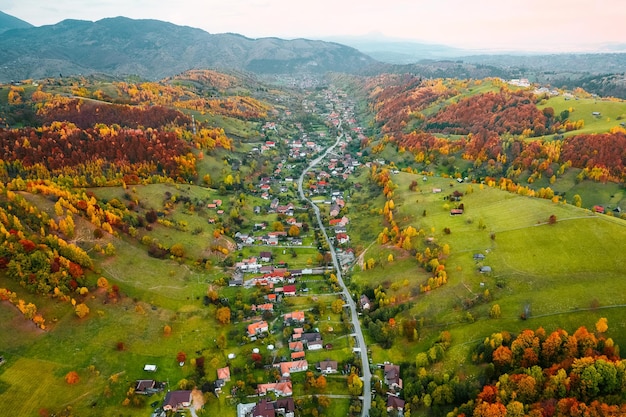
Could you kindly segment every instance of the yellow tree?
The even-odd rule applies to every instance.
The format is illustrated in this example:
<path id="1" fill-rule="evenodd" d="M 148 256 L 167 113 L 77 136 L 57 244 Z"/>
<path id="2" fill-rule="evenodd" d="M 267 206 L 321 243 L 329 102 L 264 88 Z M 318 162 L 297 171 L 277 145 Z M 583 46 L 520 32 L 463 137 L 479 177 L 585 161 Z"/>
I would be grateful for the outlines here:
<path id="1" fill-rule="evenodd" d="M 596 322 L 595 326 L 598 333 L 605 333 L 608 329 L 608 322 L 606 318 L 602 317 Z"/>
<path id="2" fill-rule="evenodd" d="M 294 225 L 291 226 L 288 232 L 288 235 L 292 237 L 297 237 L 300 235 L 300 231 L 299 227 L 294 224 Z"/>
<path id="3" fill-rule="evenodd" d="M 229 307 L 225 306 L 217 309 L 216 314 L 216 319 L 222 324 L 226 324 L 230 323 L 231 317 L 231 311 Z"/>
<path id="4" fill-rule="evenodd" d="M 363 386 L 363 383 L 359 376 L 354 373 L 351 373 L 347 379 L 348 391 L 351 395 L 356 396 L 357 396 L 361 395 Z"/>
<path id="5" fill-rule="evenodd" d="M 78 317 L 82 319 L 88 315 L 90 311 L 89 307 L 85 304 L 84 303 L 80 303 L 75 306 L 75 313 Z"/>

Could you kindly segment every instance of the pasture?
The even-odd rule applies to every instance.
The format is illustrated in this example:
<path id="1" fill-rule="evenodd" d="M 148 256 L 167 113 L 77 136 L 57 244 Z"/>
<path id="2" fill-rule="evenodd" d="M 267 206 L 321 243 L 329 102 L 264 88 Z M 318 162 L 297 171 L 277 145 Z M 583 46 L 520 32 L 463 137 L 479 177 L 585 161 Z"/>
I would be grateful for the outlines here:
<path id="1" fill-rule="evenodd" d="M 402 173 L 391 178 L 398 186 L 393 197 L 395 203 L 394 218 L 402 229 L 409 225 L 424 232 L 422 239 L 429 236 L 439 245 L 449 244 L 450 254 L 445 261 L 448 283 L 427 293 L 419 294 L 419 284 L 425 282 L 430 275 L 417 266 L 417 262 L 400 249 L 374 243 L 365 254 L 364 259 L 372 256 L 379 261 L 374 269 L 365 271 L 355 267 L 352 277 L 354 284 L 375 287 L 382 285 L 389 295 L 402 299 L 402 294 L 411 294 L 412 309 L 398 314 L 396 321 L 411 317 L 424 320 L 418 341 L 409 344 L 400 334 L 392 349 L 384 350 L 372 345 L 374 363 L 389 360 L 412 362 L 418 352 L 426 350 L 444 328 L 452 333 L 453 343 L 446 365 L 451 369 L 467 361 L 473 344 L 500 330 L 516 331 L 543 326 L 547 331 L 561 326 L 572 333 L 581 324 L 591 329 L 599 317 L 609 317 L 609 336 L 623 346 L 626 342 L 622 330 L 626 325 L 623 314 L 626 309 L 626 283 L 623 279 L 626 263 L 621 251 L 626 243 L 626 221 L 565 204 L 542 199 L 525 197 L 477 184 L 459 184 L 443 178 L 429 177 L 423 182 L 420 176 Z M 451 216 L 448 211 L 453 204 L 443 198 L 455 189 L 465 193 L 461 201 L 466 209 L 463 215 Z M 495 303 L 502 309 L 500 318 L 490 318 L 489 311 Z M 408 191 L 408 185 L 414 178 L 420 182 L 418 192 Z M 481 273 L 477 270 L 482 266 L 491 266 L 491 273 Z M 480 252 L 486 259 L 476 262 L 472 256 Z M 524 321 L 519 318 L 527 309 L 531 315 Z M 394 253 L 395 260 L 390 263 L 386 261 L 388 253 Z M 556 224 L 547 224 L 551 215 L 556 216 Z M 423 248 L 424 244 L 421 239 L 416 245 Z M 366 227 L 364 222 L 355 227 Z M 443 192 L 432 193 L 435 188 Z"/>

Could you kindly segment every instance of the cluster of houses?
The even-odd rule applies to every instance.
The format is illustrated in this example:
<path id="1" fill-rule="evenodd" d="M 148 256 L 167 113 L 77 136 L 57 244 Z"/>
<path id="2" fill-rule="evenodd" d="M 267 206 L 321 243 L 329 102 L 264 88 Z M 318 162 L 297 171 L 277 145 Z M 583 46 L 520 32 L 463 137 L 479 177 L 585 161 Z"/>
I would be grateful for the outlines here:
<path id="1" fill-rule="evenodd" d="M 400 366 L 388 363 L 384 363 L 383 368 L 384 382 L 388 389 L 387 394 L 387 411 L 389 412 L 395 410 L 403 413 L 405 402 L 403 399 L 399 398 L 399 394 L 403 387 L 403 382 L 400 376 Z"/>

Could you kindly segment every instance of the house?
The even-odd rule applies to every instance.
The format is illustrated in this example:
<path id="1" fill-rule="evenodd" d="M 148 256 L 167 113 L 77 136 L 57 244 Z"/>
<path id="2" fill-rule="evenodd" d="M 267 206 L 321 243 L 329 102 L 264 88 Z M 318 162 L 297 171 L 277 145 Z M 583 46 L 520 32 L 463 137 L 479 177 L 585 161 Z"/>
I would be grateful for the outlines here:
<path id="1" fill-rule="evenodd" d="M 404 410 L 405 401 L 395 396 L 391 395 L 389 395 L 387 401 L 387 411 L 389 412 L 393 410 L 395 410 L 400 412 Z"/>
<path id="2" fill-rule="evenodd" d="M 295 403 L 292 397 L 278 399 L 275 401 L 269 401 L 265 398 L 252 407 L 251 411 L 243 416 L 241 417 L 275 417 L 279 416 L 290 417 L 294 417 L 295 413 Z"/>
<path id="3" fill-rule="evenodd" d="M 162 407 L 166 411 L 171 411 L 176 412 L 180 410 L 187 409 L 191 406 L 191 390 L 178 390 L 176 391 L 171 391 L 166 394 Z"/>
<path id="4" fill-rule="evenodd" d="M 451 209 L 450 211 L 450 215 L 453 216 L 457 215 L 461 215 L 465 212 L 463 211 L 465 210 L 457 208 L 455 209 Z"/>
<path id="5" fill-rule="evenodd" d="M 593 208 L 593 212 L 600 213 L 598 214 L 603 214 L 605 213 L 605 209 L 604 207 L 599 205 L 595 205 Z"/>
<path id="6" fill-rule="evenodd" d="M 296 352 L 292 352 L 291 355 L 291 361 L 303 359 L 305 358 L 305 352 L 303 351 L 300 351 Z"/>
<path id="7" fill-rule="evenodd" d="M 272 303 L 264 303 L 266 304 L 252 305 L 251 307 L 251 311 L 268 311 L 272 312 L 274 308 L 274 307 Z"/>
<path id="8" fill-rule="evenodd" d="M 263 262 L 270 262 L 272 259 L 272 253 L 267 251 L 264 251 L 260 253 L 260 260 Z"/>
<path id="9" fill-rule="evenodd" d="M 302 311 L 295 311 L 293 312 L 284 314 L 284 324 L 286 325 L 290 325 L 296 323 L 304 323 L 305 319 L 305 313 Z"/>
<path id="10" fill-rule="evenodd" d="M 229 281 L 229 286 L 233 287 L 236 286 L 242 286 L 243 284 L 243 274 L 239 273 L 235 273 Z"/>
<path id="11" fill-rule="evenodd" d="M 485 255 L 481 253 L 478 253 L 473 255 L 473 259 L 476 261 L 481 261 L 485 259 Z"/>
<path id="12" fill-rule="evenodd" d="M 295 341 L 293 342 L 289 342 L 289 347 L 290 351 L 294 352 L 303 351 L 304 349 L 303 343 L 300 341 Z"/>
<path id="13" fill-rule="evenodd" d="M 281 371 L 281 375 L 284 377 L 289 377 L 291 373 L 299 372 L 303 372 L 308 370 L 308 362 L 305 360 L 296 360 L 298 361 L 283 362 L 273 366 L 279 367 Z"/>
<path id="14" fill-rule="evenodd" d="M 488 273 L 492 272 L 492 268 L 489 266 L 482 266 L 479 270 L 480 273 Z"/>
<path id="15" fill-rule="evenodd" d="M 396 391 L 402 388 L 403 385 L 402 380 L 400 377 L 400 365 L 386 364 L 384 366 L 384 381 L 387 386 L 392 390 Z"/>
<path id="16" fill-rule="evenodd" d="M 338 233 L 336 236 L 337 242 L 340 244 L 344 244 L 349 242 L 349 236 L 345 233 Z"/>
<path id="17" fill-rule="evenodd" d="M 135 384 L 135 391 L 133 391 L 137 394 L 144 395 L 150 395 L 158 391 L 159 390 L 155 388 L 156 384 L 156 380 L 137 380 Z"/>
<path id="18" fill-rule="evenodd" d="M 260 214 L 261 210 L 261 207 L 259 206 L 255 206 L 253 210 L 254 212 L 254 214 Z"/>
<path id="19" fill-rule="evenodd" d="M 293 392 L 292 383 L 290 379 L 284 379 L 279 382 L 275 383 L 259 384 L 257 387 L 257 395 L 261 396 L 266 395 L 270 392 L 274 392 L 278 396 L 291 396 Z"/>
<path id="20" fill-rule="evenodd" d="M 228 366 L 226 367 L 225 367 L 217 369 L 217 379 L 220 379 L 224 381 L 230 381 L 231 377 L 230 374 L 230 370 Z"/>
<path id="21" fill-rule="evenodd" d="M 295 406 L 293 398 L 283 398 L 277 399 L 274 403 L 275 411 L 276 409 L 277 414 L 281 415 L 285 417 L 293 417 L 295 412 Z"/>
<path id="22" fill-rule="evenodd" d="M 320 333 L 314 332 L 316 333 L 302 333 L 302 340 L 306 345 L 308 350 L 319 350 L 323 348 L 323 341 L 321 337 Z"/>
<path id="23" fill-rule="evenodd" d="M 287 285 L 283 287 L 283 292 L 285 296 L 295 296 L 296 294 L 296 286 L 294 285 Z"/>
<path id="24" fill-rule="evenodd" d="M 316 369 L 322 373 L 323 374 L 329 374 L 336 373 L 338 369 L 338 363 L 337 361 L 329 360 L 319 362 L 316 366 Z"/>
<path id="25" fill-rule="evenodd" d="M 149 372 L 156 372 L 157 368 L 157 365 L 151 364 L 145 364 L 143 370 Z"/>
<path id="26" fill-rule="evenodd" d="M 251 410 L 250 417 L 276 417 L 275 409 L 273 402 L 263 399 Z"/>
<path id="27" fill-rule="evenodd" d="M 259 321 L 261 322 L 256 322 L 249 325 L 248 326 L 248 336 L 251 337 L 264 333 L 268 331 L 268 323 L 264 321 Z"/>
<path id="28" fill-rule="evenodd" d="M 362 310 L 369 310 L 370 308 L 371 307 L 369 298 L 364 294 L 360 296 L 359 303 L 360 305 Z"/>

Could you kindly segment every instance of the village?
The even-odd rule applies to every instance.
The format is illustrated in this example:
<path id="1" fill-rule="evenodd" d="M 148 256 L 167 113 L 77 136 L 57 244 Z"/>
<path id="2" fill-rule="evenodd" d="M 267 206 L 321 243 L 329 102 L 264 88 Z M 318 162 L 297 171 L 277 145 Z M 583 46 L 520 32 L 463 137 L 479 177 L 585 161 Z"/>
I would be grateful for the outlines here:
<path id="1" fill-rule="evenodd" d="M 330 251 L 334 251 L 341 272 L 347 272 L 357 260 L 350 245 L 350 219 L 345 209 L 350 196 L 350 179 L 362 169 L 368 169 L 371 163 L 363 164 L 357 144 L 365 138 L 362 128 L 356 125 L 353 106 L 344 93 L 324 90 L 324 96 L 316 98 L 327 103 L 326 126 L 307 132 L 301 122 L 292 124 L 300 133 L 291 139 L 280 138 L 281 124 L 289 121 L 289 112 L 279 121 L 265 123 L 262 130 L 267 140 L 260 146 L 252 148 L 252 154 L 273 154 L 278 156 L 272 175 L 259 178 L 257 183 L 248 186 L 247 191 L 265 203 L 254 206 L 250 230 L 240 230 L 234 236 L 239 258 L 232 267 L 227 286 L 234 299 L 219 299 L 222 304 L 232 310 L 233 326 L 242 330 L 237 334 L 230 332 L 248 356 L 246 370 L 263 370 L 268 379 L 245 385 L 239 382 L 246 379 L 237 363 L 240 358 L 234 353 L 224 353 L 225 360 L 218 369 L 210 388 L 216 397 L 226 395 L 236 400 L 237 417 L 293 417 L 296 410 L 294 383 L 319 396 L 351 398 L 357 403 L 355 410 L 364 406 L 361 387 L 354 392 L 348 389 L 351 378 L 363 379 L 356 387 L 368 383 L 367 393 L 375 383 L 363 377 L 361 355 L 368 355 L 355 339 L 355 325 L 350 318 L 348 302 L 335 276 L 336 271 Z M 163 403 L 155 405 L 154 417 L 189 411 L 193 415 L 202 407 L 192 389 L 176 390 L 161 381 L 147 378 L 135 381 L 134 395 L 149 395 L 166 390 Z M 387 363 L 376 365 L 369 363 L 379 384 L 383 383 L 388 396 L 387 410 L 402 414 L 404 401 L 398 396 L 402 388 L 399 366 Z M 318 207 L 329 242 L 325 242 L 311 207 L 297 195 L 297 179 L 306 164 L 324 154 L 334 136 L 338 137 L 335 147 L 313 168 L 303 173 L 302 193 Z M 223 200 L 215 199 L 206 207 L 216 214 L 208 222 L 214 222 L 224 215 Z M 368 297 L 360 293 L 355 300 L 359 312 L 371 308 Z M 316 103 L 304 100 L 303 105 L 313 111 Z M 156 365 L 146 365 L 145 372 L 157 372 Z M 303 395 L 302 389 L 296 391 L 296 395 Z"/>

